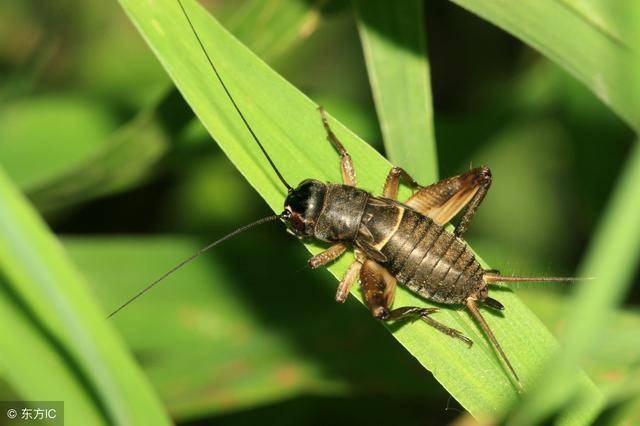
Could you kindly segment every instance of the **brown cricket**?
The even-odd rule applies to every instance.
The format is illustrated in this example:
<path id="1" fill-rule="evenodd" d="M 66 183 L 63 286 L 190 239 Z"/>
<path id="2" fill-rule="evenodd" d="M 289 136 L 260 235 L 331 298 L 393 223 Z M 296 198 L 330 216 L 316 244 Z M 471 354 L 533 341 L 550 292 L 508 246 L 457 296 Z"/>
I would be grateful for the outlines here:
<path id="1" fill-rule="evenodd" d="M 394 321 L 410 318 L 419 318 L 436 329 L 471 346 L 473 342 L 460 332 L 437 321 L 430 316 L 439 309 L 431 307 L 405 306 L 391 309 L 398 282 L 424 299 L 446 305 L 463 305 L 477 321 L 512 374 L 517 386 L 521 388 L 520 379 L 478 308 L 479 304 L 500 310 L 505 309 L 500 302 L 488 296 L 488 285 L 497 282 L 530 281 L 573 281 L 572 277 L 524 277 L 504 276 L 495 270 L 484 270 L 463 238 L 474 215 L 490 188 L 492 177 L 489 167 L 480 167 L 427 186 L 420 186 L 403 168 L 393 167 L 388 174 L 380 197 L 357 187 L 356 173 L 351 157 L 331 129 L 324 109 L 319 107 L 320 117 L 328 138 L 341 157 L 342 184 L 306 179 L 294 188 L 287 183 L 264 148 L 226 86 L 203 44 L 181 2 L 177 1 L 213 71 L 247 129 L 288 191 L 282 214 L 264 218 L 236 230 L 202 249 L 170 270 L 146 287 L 109 315 L 113 315 L 172 273 L 204 252 L 225 240 L 257 225 L 279 219 L 285 222 L 289 230 L 300 238 L 311 238 L 332 244 L 329 248 L 309 260 L 309 267 L 314 268 L 332 263 L 350 248 L 354 248 L 355 260 L 348 268 L 338 286 L 336 300 L 344 303 L 353 284 L 359 279 L 364 299 L 373 316 L 381 321 Z M 397 195 L 401 180 L 414 189 L 413 195 L 405 201 L 397 201 Z M 462 216 L 452 233 L 444 226 L 462 211 Z"/>
<path id="2" fill-rule="evenodd" d="M 391 308 L 398 282 L 424 299 L 447 305 L 464 305 L 477 321 L 512 374 L 520 390 L 521 386 L 519 377 L 478 308 L 479 303 L 494 309 L 503 310 L 503 304 L 488 296 L 488 285 L 495 282 L 531 281 L 572 281 L 573 277 L 528 277 L 504 276 L 495 270 L 484 270 L 463 237 L 480 204 L 486 196 L 492 181 L 490 169 L 485 166 L 473 169 L 463 174 L 442 180 L 429 186 L 420 186 L 403 168 L 393 167 L 388 174 L 380 197 L 356 187 L 356 173 L 350 156 L 329 126 L 324 108 L 319 109 L 328 138 L 340 154 L 343 184 L 326 183 L 313 179 L 304 180 L 295 189 L 291 189 L 284 203 L 285 210 L 280 216 L 294 233 L 302 238 L 311 237 L 334 245 L 309 260 L 309 267 L 314 268 L 331 263 L 353 246 L 356 259 L 347 269 L 337 289 L 336 301 L 344 302 L 353 284 L 359 279 L 365 302 L 375 318 L 385 321 L 394 321 L 410 318 L 419 318 L 438 330 L 471 346 L 473 342 L 460 332 L 429 317 L 439 309 L 411 306 Z M 396 200 L 401 179 L 416 191 L 404 202 Z M 445 228 L 446 224 L 463 210 L 461 218 L 451 233 Z"/>

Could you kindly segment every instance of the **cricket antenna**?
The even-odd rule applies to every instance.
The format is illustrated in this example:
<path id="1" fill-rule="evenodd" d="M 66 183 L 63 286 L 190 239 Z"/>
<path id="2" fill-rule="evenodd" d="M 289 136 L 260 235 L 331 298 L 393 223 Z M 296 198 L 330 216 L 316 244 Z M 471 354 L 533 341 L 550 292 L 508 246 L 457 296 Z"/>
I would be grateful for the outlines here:
<path id="1" fill-rule="evenodd" d="M 178 3 L 191 29 L 210 65 L 214 73 L 241 119 L 255 141 L 259 147 L 279 179 L 282 182 L 289 192 L 290 192 L 294 189 L 289 185 L 275 165 L 245 117 L 239 108 L 213 62 L 191 20 L 185 9 L 181 0 L 177 0 Z"/>
<path id="2" fill-rule="evenodd" d="M 137 293 L 116 309 L 107 316 L 107 320 L 112 317 L 124 308 L 144 294 L 166 278 L 184 266 L 197 258 L 205 252 L 223 242 L 245 231 L 262 224 L 280 219 L 286 219 L 289 213 L 285 211 L 283 214 L 265 217 L 236 229 L 230 233 L 202 248 L 192 255 L 182 261 L 159 277 Z"/>

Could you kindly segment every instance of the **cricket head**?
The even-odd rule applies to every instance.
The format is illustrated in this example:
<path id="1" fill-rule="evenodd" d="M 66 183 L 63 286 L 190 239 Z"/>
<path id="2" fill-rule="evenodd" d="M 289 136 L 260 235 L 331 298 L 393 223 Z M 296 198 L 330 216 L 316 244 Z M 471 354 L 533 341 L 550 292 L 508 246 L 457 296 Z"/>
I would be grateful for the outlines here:
<path id="1" fill-rule="evenodd" d="M 298 237 L 312 236 L 313 234 L 317 219 L 321 211 L 326 190 L 326 185 L 318 180 L 312 179 L 306 179 L 295 188 L 290 191 L 284 203 L 285 211 L 282 216 L 289 229 Z"/>

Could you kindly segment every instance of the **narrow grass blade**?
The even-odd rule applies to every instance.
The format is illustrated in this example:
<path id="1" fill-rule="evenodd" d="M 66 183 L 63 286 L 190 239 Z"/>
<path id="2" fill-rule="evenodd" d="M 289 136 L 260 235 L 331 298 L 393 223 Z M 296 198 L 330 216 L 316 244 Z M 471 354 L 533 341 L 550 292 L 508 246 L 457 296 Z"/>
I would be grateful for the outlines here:
<path id="1" fill-rule="evenodd" d="M 104 314 L 93 299 L 80 275 L 71 263 L 59 243 L 29 204 L 8 179 L 2 170 L 0 172 L 0 269 L 16 298 L 15 304 L 23 304 L 38 325 L 58 347 L 58 351 L 87 383 L 86 393 L 95 396 L 109 423 L 126 424 L 165 424 L 169 423 L 164 411 L 152 390 L 120 341 L 107 325 Z M 76 410 L 71 404 L 66 410 Z"/>
<path id="2" fill-rule="evenodd" d="M 424 2 L 420 0 L 393 2 L 381 0 L 354 0 L 357 16 L 357 22 L 371 87 L 382 132 L 387 155 L 395 165 L 405 168 L 415 179 L 426 184 L 436 181 L 438 176 L 438 168 L 433 121 L 433 114 L 429 64 L 426 49 L 426 37 L 424 25 Z"/>
<path id="3" fill-rule="evenodd" d="M 0 165 L 20 188 L 33 188 L 58 177 L 67 170 L 81 164 L 105 146 L 106 136 L 115 129 L 117 125 L 109 110 L 96 102 L 85 98 L 56 96 L 44 96 L 17 100 L 0 104 Z"/>
<path id="4" fill-rule="evenodd" d="M 628 381 L 635 381 L 640 387 L 640 370 L 638 366 L 640 359 L 640 354 L 637 349 L 640 345 L 640 336 L 637 331 L 640 327 L 640 312 L 636 309 L 618 308 L 606 323 L 607 344 L 598 346 L 591 351 L 583 366 L 588 373 L 590 377 L 601 390 L 606 391 L 607 400 L 609 404 L 609 389 L 616 389 Z M 546 292 L 533 288 L 519 288 L 518 293 L 538 315 L 551 330 L 564 330 L 567 312 L 572 301 L 571 297 Z"/>
<path id="5" fill-rule="evenodd" d="M 69 206 L 110 194 L 116 193 L 144 183 L 153 173 L 157 165 L 171 148 L 171 130 L 162 125 L 160 118 L 163 113 L 163 105 L 175 105 L 175 96 L 170 96 L 152 108 L 142 111 L 132 120 L 105 139 L 105 143 L 103 147 L 81 163 L 67 169 L 64 173 L 27 190 L 27 195 L 39 210 L 46 213 L 59 210 Z"/>
<path id="6" fill-rule="evenodd" d="M 34 322 L 27 311 L 17 303 L 8 284 L 0 278 L 0 346 L 0 365 L 2 365 L 2 378 L 23 400 L 40 401 L 38 400 L 55 401 L 65 400 L 65 419 L 68 424 L 89 424 L 93 425 L 108 424 L 107 419 L 86 388 L 68 361 L 38 324 Z"/>
<path id="7" fill-rule="evenodd" d="M 590 19 L 586 19 L 583 13 L 558 0 L 450 0 L 489 21 L 525 42 L 558 64 L 588 87 L 597 97 L 614 111 L 636 131 L 640 131 L 640 102 L 637 87 L 631 87 L 627 84 L 638 71 L 638 58 L 632 47 L 613 37 L 595 22 L 592 14 Z"/>
<path id="8" fill-rule="evenodd" d="M 192 1 L 184 1 L 187 10 L 234 98 L 284 176 L 293 184 L 310 177 L 335 182 L 340 180 L 338 155 L 328 142 L 315 104 L 270 69 L 229 34 L 199 6 Z M 249 135 L 212 72 L 175 0 L 156 0 L 152 3 L 130 0 L 120 0 L 126 11 L 141 32 L 197 115 L 242 174 L 275 211 L 281 212 L 286 191 L 275 176 Z M 446 308 L 439 316 L 442 321 L 459 328 L 475 342 L 472 348 L 439 333 L 421 322 L 393 328 L 394 335 L 409 352 L 416 357 L 461 404 L 479 419 L 500 417 L 517 396 L 516 390 L 478 326 L 464 312 Z M 535 373 L 549 358 L 557 346 L 551 334 L 511 291 L 501 291 L 500 299 L 506 307 L 505 317 L 489 314 L 487 319 L 527 386 Z M 330 124 L 354 159 L 360 186 L 368 190 L 378 192 L 391 165 L 373 149 L 331 117 Z M 424 301 L 401 289 L 396 296 L 395 306 L 425 305 Z M 336 277 L 340 277 L 349 263 L 348 256 L 328 268 Z M 590 381 L 583 377 L 584 392 L 597 393 Z M 320 246 L 308 244 L 309 251 L 319 252 Z M 400 197 L 406 197 L 409 191 L 402 191 Z M 359 292 L 355 289 L 352 294 L 359 298 Z"/>
<path id="9" fill-rule="evenodd" d="M 563 346 L 558 358 L 547 369 L 542 381 L 536 386 L 536 390 L 513 417 L 512 424 L 534 424 L 548 414 L 558 409 L 573 396 L 576 387 L 575 366 L 579 365 L 585 355 L 600 341 L 604 330 L 613 310 L 625 294 L 628 287 L 631 283 L 640 257 L 640 185 L 640 146 L 636 144 L 606 214 L 594 238 L 590 249 L 587 255 L 580 275 L 595 277 L 593 281 L 587 281 L 576 287 L 576 293 L 562 340 Z M 595 401 L 586 401 L 581 397 L 579 403 L 584 406 L 595 405 Z"/>

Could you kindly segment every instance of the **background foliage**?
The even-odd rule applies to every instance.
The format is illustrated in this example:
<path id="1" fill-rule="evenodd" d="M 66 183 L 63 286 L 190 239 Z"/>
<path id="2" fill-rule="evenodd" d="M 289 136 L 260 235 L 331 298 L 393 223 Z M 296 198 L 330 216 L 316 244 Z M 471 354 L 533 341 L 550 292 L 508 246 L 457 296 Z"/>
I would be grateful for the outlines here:
<path id="1" fill-rule="evenodd" d="M 5 2 L 0 5 L 0 229 L 0 296 L 3 343 L 0 352 L 0 398 L 5 399 L 65 399 L 68 417 L 96 423 L 167 422 L 166 411 L 179 424 L 200 421 L 243 424 L 256 421 L 313 422 L 331 412 L 340 423 L 386 420 L 409 424 L 469 421 L 464 409 L 481 418 L 462 379 L 458 390 L 436 373 L 437 381 L 420 365 L 428 362 L 406 340 L 415 333 L 433 334 L 415 324 L 393 330 L 402 346 L 352 297 L 341 307 L 332 302 L 335 282 L 327 273 L 305 269 L 306 252 L 277 226 L 263 228 L 230 242 L 181 272 L 109 324 L 100 319 L 128 295 L 204 243 L 269 210 L 205 132 L 117 2 Z M 633 2 L 531 0 L 517 3 L 475 0 L 428 2 L 257 0 L 204 2 L 223 25 L 289 81 L 389 159 L 408 168 L 423 180 L 460 173 L 473 164 L 489 164 L 495 182 L 467 237 L 472 246 L 489 264 L 505 273 L 582 274 L 598 279 L 570 286 L 518 287 L 515 292 L 559 339 L 562 352 L 546 366 L 545 381 L 532 386 L 517 406 L 501 408 L 514 425 L 554 418 L 573 423 L 638 422 L 638 314 L 637 265 L 640 230 L 640 157 L 633 130 L 638 128 L 637 11 Z M 345 131 L 365 183 L 373 190 L 383 182 L 385 164 Z M 273 122 L 288 137 L 326 147 L 320 129 L 313 129 L 314 108 L 301 109 L 302 124 Z M 516 343 L 520 326 L 516 298 L 506 293 L 509 304 L 504 318 L 491 318 Z M 256 156 L 253 176 L 244 164 L 237 165 L 264 197 L 278 205 L 277 191 L 259 187 L 261 181 L 273 184 Z M 233 74 L 233 84 L 253 89 L 257 100 L 277 87 L 267 78 L 262 89 L 249 72 Z M 291 160 L 282 166 L 294 178 L 338 174 L 337 167 L 301 170 Z M 258 124 L 297 101 L 293 93 L 274 100 L 271 111 L 253 111 Z M 585 398 L 577 365 L 582 367 L 599 390 Z M 197 63 L 197 47 L 178 35 L 169 41 L 189 46 L 186 57 Z M 448 340 L 442 340 L 443 350 L 480 360 Z M 228 67 L 245 53 L 225 44 Z M 187 83 L 210 90 L 214 83 L 206 78 Z M 500 367 L 487 351 L 487 371 Z M 454 360 L 444 370 L 472 365 Z M 499 392 L 496 383 L 487 382 L 487 392 Z M 204 109 L 223 99 L 212 95 Z M 509 354 L 527 364 L 524 352 Z M 455 321 L 458 312 L 438 314 Z M 232 146 L 222 132 L 218 142 Z M 126 1 L 128 13 L 139 3 Z M 203 32 L 216 30 L 213 22 Z"/>

